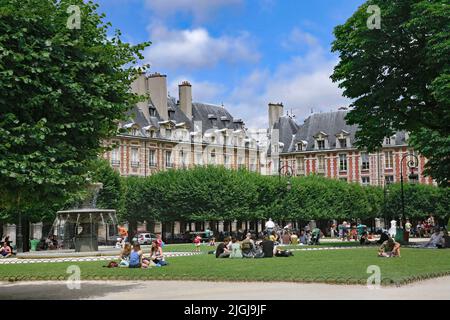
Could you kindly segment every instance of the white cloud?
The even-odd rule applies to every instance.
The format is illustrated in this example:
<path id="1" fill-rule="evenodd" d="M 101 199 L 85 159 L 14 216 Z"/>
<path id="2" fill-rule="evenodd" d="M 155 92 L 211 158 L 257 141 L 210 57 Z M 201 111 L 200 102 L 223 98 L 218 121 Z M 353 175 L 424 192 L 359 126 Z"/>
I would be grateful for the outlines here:
<path id="1" fill-rule="evenodd" d="M 190 82 L 192 86 L 193 102 L 200 102 L 216 104 L 221 103 L 220 99 L 223 97 L 223 93 L 226 89 L 224 85 L 211 82 L 207 81 L 197 81 L 188 76 L 179 76 L 168 84 L 168 89 L 171 96 L 178 97 L 178 85 L 186 80 Z"/>
<path id="2" fill-rule="evenodd" d="M 318 50 L 320 47 L 319 41 L 311 33 L 305 32 L 298 28 L 294 28 L 291 32 L 282 42 L 282 47 L 289 49 L 295 49 L 308 47 Z"/>
<path id="3" fill-rule="evenodd" d="M 149 27 L 150 34 L 150 38 L 153 44 L 144 52 L 147 62 L 159 69 L 179 70 L 190 70 L 202 68 L 212 68 L 220 62 L 235 63 L 248 62 L 253 63 L 259 61 L 259 53 L 255 50 L 252 39 L 248 33 L 242 33 L 236 37 L 228 36 L 212 37 L 206 29 L 202 28 L 179 30 L 172 30 L 161 24 L 155 24 Z"/>
<path id="4" fill-rule="evenodd" d="M 286 111 L 293 111 L 299 123 L 310 114 L 312 108 L 315 112 L 335 110 L 342 106 L 350 105 L 350 100 L 342 96 L 342 90 L 329 78 L 338 60 L 326 56 L 325 51 L 314 37 L 308 35 L 308 48 L 306 54 L 293 56 L 289 61 L 279 64 L 274 71 L 256 69 L 244 79 L 239 87 L 234 89 L 227 104 L 235 117 L 241 117 L 245 120 L 248 127 L 259 128 L 267 128 L 268 116 L 268 102 L 283 102 Z M 304 34 L 296 32 L 292 35 L 301 35 L 298 39 L 304 38 Z"/>
<path id="5" fill-rule="evenodd" d="M 154 15 L 159 18 L 167 18 L 179 12 L 185 13 L 193 15 L 194 19 L 198 21 L 202 21 L 210 19 L 216 11 L 224 7 L 240 6 L 244 0 L 146 0 L 146 6 L 151 9 Z"/>

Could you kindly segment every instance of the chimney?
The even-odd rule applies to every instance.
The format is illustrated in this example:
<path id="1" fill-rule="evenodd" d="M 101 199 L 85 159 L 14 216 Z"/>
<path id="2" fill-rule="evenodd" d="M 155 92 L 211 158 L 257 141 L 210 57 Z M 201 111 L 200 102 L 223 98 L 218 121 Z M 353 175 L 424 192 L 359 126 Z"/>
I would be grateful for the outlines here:
<path id="1" fill-rule="evenodd" d="M 179 86 L 179 100 L 181 111 L 187 116 L 189 120 L 192 120 L 192 88 L 191 84 L 187 81 L 183 81 Z"/>
<path id="2" fill-rule="evenodd" d="M 131 85 L 131 91 L 136 94 L 140 95 L 144 95 L 148 94 L 147 85 L 147 79 L 144 71 L 138 77 Z M 148 118 L 149 116 L 148 105 L 148 101 L 142 101 L 137 103 L 137 107 L 143 112 L 144 116 Z"/>
<path id="3" fill-rule="evenodd" d="M 273 129 L 274 124 L 279 121 L 279 118 L 282 117 L 283 113 L 283 104 L 281 103 L 269 103 L 269 129 Z"/>
<path id="4" fill-rule="evenodd" d="M 168 115 L 167 96 L 167 75 L 162 75 L 158 73 L 154 73 L 149 76 L 147 80 L 148 88 L 149 94 L 150 92 L 150 97 L 158 112 L 163 121 L 169 119 Z"/>

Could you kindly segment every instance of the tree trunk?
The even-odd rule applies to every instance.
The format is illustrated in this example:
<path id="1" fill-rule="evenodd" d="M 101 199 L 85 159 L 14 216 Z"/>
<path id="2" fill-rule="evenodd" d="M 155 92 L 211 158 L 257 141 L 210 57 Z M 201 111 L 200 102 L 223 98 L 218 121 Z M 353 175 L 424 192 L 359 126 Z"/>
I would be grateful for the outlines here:
<path id="1" fill-rule="evenodd" d="M 137 233 L 137 221 L 129 221 L 128 224 L 129 222 L 128 239 L 129 237 L 128 241 L 131 243 L 133 243 L 133 238 Z"/>

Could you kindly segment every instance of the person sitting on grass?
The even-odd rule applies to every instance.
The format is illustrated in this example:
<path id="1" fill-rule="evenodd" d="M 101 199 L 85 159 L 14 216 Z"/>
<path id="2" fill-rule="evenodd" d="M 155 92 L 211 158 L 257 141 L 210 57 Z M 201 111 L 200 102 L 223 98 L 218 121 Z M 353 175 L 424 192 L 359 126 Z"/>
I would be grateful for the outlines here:
<path id="1" fill-rule="evenodd" d="M 119 267 L 129 267 L 130 256 L 131 252 L 131 245 L 132 244 L 128 243 L 126 244 L 125 244 L 123 249 L 122 249 L 119 257 L 121 261 L 119 263 Z"/>
<path id="2" fill-rule="evenodd" d="M 162 248 L 162 246 L 163 248 L 165 244 L 162 239 L 161 234 L 157 234 L 157 240 L 156 240 L 158 244 L 158 246 Z"/>
<path id="3" fill-rule="evenodd" d="M 273 230 L 270 236 L 270 240 L 274 242 L 274 244 L 278 244 L 278 236 L 276 232 L 274 231 Z"/>
<path id="4" fill-rule="evenodd" d="M 9 246 L 7 241 L 5 241 L 4 240 L 3 245 L 0 249 L 0 257 L 3 258 L 8 258 L 12 255 L 11 248 Z"/>
<path id="5" fill-rule="evenodd" d="M 250 233 L 247 233 L 246 237 L 242 242 L 241 244 L 242 254 L 244 258 L 254 258 L 255 254 L 255 244 L 252 238 Z"/>
<path id="6" fill-rule="evenodd" d="M 264 258 L 269 258 L 273 257 L 275 249 L 275 247 L 274 243 L 269 237 L 265 237 L 265 239 L 261 242 L 261 246 L 264 254 Z"/>
<path id="7" fill-rule="evenodd" d="M 212 237 L 209 242 L 209 246 L 215 246 L 216 245 L 216 241 L 215 237 Z"/>
<path id="8" fill-rule="evenodd" d="M 143 254 L 139 244 L 134 244 L 133 249 L 130 254 L 129 264 L 129 268 L 147 268 L 149 264 L 147 259 L 143 261 Z"/>
<path id="9" fill-rule="evenodd" d="M 202 237 L 201 239 L 200 235 L 198 235 L 194 238 L 193 242 L 195 246 L 195 247 L 194 251 L 196 252 L 200 252 L 200 248 Z"/>
<path id="10" fill-rule="evenodd" d="M 231 252 L 229 258 L 243 258 L 241 247 L 240 243 L 238 242 L 236 237 L 232 237 L 231 244 Z"/>
<path id="11" fill-rule="evenodd" d="M 156 265 L 162 266 L 166 264 L 164 258 L 162 248 L 159 246 L 157 241 L 156 240 L 152 242 L 150 253 L 150 260 Z"/>
<path id="12" fill-rule="evenodd" d="M 445 246 L 445 240 L 444 236 L 441 232 L 440 228 L 438 227 L 437 226 L 434 230 L 434 232 L 431 236 L 429 241 L 426 243 L 422 245 L 422 247 L 427 248 L 444 248 Z"/>
<path id="13" fill-rule="evenodd" d="M 228 248 L 229 242 L 230 244 L 230 240 L 227 236 L 226 238 L 224 238 L 223 242 L 219 244 L 215 252 L 216 258 L 229 258 L 231 252 Z"/>
<path id="14" fill-rule="evenodd" d="M 378 256 L 381 257 L 400 257 L 400 244 L 394 241 L 394 240 L 391 236 L 389 239 L 384 242 L 383 243 L 379 249 Z"/>
<path id="15" fill-rule="evenodd" d="M 369 235 L 367 231 L 368 230 L 366 230 L 362 232 L 360 239 L 360 245 L 370 245 L 371 243 L 369 239 Z"/>

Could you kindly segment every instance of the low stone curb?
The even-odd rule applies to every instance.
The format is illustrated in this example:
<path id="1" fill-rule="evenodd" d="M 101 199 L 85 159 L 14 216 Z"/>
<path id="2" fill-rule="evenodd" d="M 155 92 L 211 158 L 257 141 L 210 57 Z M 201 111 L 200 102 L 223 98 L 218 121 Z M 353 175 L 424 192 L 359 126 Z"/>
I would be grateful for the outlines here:
<path id="1" fill-rule="evenodd" d="M 0 265 L 13 264 L 22 264 L 45 263 L 51 263 L 74 262 L 87 262 L 104 261 L 108 261 L 112 260 L 117 259 L 117 256 L 101 256 L 97 257 L 89 257 L 67 258 L 55 258 L 33 259 L 27 259 L 9 258 L 0 260 Z M 165 257 L 170 258 L 175 257 L 190 256 L 202 254 L 201 252 L 170 252 L 164 254 Z M 144 257 L 149 257 L 149 254 L 144 254 Z"/>

